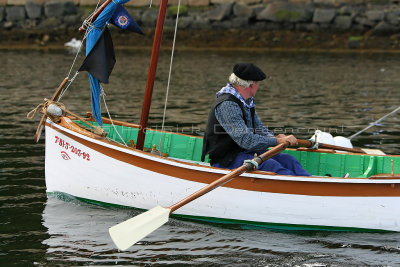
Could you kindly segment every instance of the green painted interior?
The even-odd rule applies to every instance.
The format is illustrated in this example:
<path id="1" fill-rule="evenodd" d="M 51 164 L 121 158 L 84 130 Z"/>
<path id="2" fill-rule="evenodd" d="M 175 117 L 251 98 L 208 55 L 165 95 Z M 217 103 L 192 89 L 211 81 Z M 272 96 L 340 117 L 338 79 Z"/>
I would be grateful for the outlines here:
<path id="1" fill-rule="evenodd" d="M 400 157 L 392 156 L 394 157 L 386 156 L 365 155 L 347 154 L 321 153 L 301 151 L 291 150 L 286 150 L 282 153 L 286 153 L 291 155 L 298 159 L 302 166 L 313 175 L 318 175 L 322 176 L 329 175 L 333 177 L 341 177 L 348 173 L 350 178 L 367 178 L 373 175 L 385 173 L 390 174 L 392 170 L 392 165 L 391 160 L 393 160 L 393 174 L 400 174 Z"/>
<path id="2" fill-rule="evenodd" d="M 346 154 L 321 153 L 291 150 L 286 150 L 283 152 L 294 156 L 300 162 L 305 169 L 313 175 L 322 176 L 342 177 L 349 172 L 349 178 L 367 178 L 372 175 L 385 173 L 389 175 L 392 171 L 392 165 L 391 160 L 393 160 L 393 174 L 400 174 L 400 157 L 381 156 Z M 200 162 L 203 138 L 167 132 L 162 133 L 162 142 L 161 153 L 167 153 L 170 157 Z M 129 144 L 129 140 L 136 142 L 138 134 L 138 129 L 124 126 L 113 126 L 109 124 L 104 124 L 103 128 L 108 133 L 107 137 L 121 143 L 121 136 L 125 143 Z M 147 130 L 144 144 L 145 148 L 151 148 L 154 144 L 159 148 L 161 133 L 153 130 Z M 207 156 L 206 162 L 210 161 Z M 115 129 L 118 131 L 118 135 Z"/>
<path id="3" fill-rule="evenodd" d="M 161 152 L 166 153 L 173 158 L 185 159 L 200 162 L 201 158 L 203 139 L 198 137 L 177 134 L 169 132 L 164 132 L 162 135 L 162 143 Z M 122 143 L 121 136 L 125 143 L 129 145 L 129 140 L 133 140 L 135 144 L 138 136 L 138 128 L 134 128 L 123 126 L 104 124 L 102 128 L 107 132 L 107 137 L 117 142 Z M 144 147 L 150 149 L 155 144 L 158 150 L 160 144 L 161 132 L 149 129 L 146 132 Z M 86 126 L 78 121 L 74 121 L 82 126 Z M 97 126 L 97 123 L 91 123 Z M 209 161 L 207 156 L 206 161 Z"/>

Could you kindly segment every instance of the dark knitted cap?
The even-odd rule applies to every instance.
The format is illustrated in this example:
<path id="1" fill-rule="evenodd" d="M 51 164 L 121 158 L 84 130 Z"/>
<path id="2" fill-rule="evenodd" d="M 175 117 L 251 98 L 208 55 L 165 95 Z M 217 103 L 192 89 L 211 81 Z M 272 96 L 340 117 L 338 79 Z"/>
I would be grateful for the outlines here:
<path id="1" fill-rule="evenodd" d="M 266 74 L 259 68 L 253 64 L 251 63 L 236 63 L 233 69 L 233 73 L 238 77 L 244 80 L 255 81 L 260 81 L 265 79 L 266 78 Z"/>

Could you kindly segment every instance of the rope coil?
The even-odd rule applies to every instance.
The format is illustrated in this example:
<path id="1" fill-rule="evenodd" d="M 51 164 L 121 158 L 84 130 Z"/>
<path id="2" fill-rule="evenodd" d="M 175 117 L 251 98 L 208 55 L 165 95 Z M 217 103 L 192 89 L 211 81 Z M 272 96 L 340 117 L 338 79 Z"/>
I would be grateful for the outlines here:
<path id="1" fill-rule="evenodd" d="M 74 113 L 67 109 L 65 105 L 63 103 L 49 100 L 45 98 L 43 103 L 39 104 L 37 107 L 32 110 L 27 114 L 27 119 L 32 120 L 38 111 L 43 114 L 50 118 L 52 121 L 56 122 L 60 122 L 60 117 L 64 116 L 68 114 L 73 116 L 80 120 L 81 121 L 86 125 L 88 126 L 90 131 L 97 135 L 103 136 L 104 138 L 107 134 L 103 128 L 93 125 L 89 123 L 83 118 Z M 57 107 L 61 112 L 62 113 L 58 113 Z"/>
<path id="2" fill-rule="evenodd" d="M 64 104 L 59 102 L 52 101 L 48 99 L 45 98 L 43 103 L 40 104 L 35 108 L 29 112 L 26 116 L 29 120 L 32 120 L 38 111 L 43 114 L 44 114 L 49 117 L 52 121 L 58 122 L 60 121 L 60 117 L 66 114 L 65 112 L 66 108 Z M 61 115 L 57 115 L 51 112 L 48 112 L 48 109 L 50 105 L 54 105 L 58 107 L 63 111 Z"/>

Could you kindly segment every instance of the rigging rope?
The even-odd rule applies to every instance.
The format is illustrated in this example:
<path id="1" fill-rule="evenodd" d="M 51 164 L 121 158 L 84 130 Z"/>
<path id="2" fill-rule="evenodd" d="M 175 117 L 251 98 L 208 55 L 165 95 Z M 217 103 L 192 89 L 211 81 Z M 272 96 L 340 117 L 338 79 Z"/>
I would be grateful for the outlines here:
<path id="1" fill-rule="evenodd" d="M 73 77 L 70 80 L 69 78 L 71 74 L 82 48 L 83 42 L 87 37 L 89 33 L 93 30 L 93 23 L 89 20 L 96 12 L 100 4 L 100 0 L 98 0 L 97 4 L 94 10 L 84 21 L 85 29 L 85 33 L 77 51 L 67 76 L 68 80 L 68 84 L 61 92 L 57 100 L 55 101 L 51 101 L 47 99 L 44 100 L 45 102 L 38 105 L 37 107 L 27 114 L 27 119 L 32 119 L 40 108 L 41 112 L 49 117 L 54 121 L 59 121 L 59 116 L 54 116 L 54 114 L 47 112 L 48 107 L 52 104 L 57 106 L 64 111 L 60 116 L 68 113 L 74 116 L 90 127 L 94 128 L 95 133 L 104 136 L 106 135 L 104 129 L 99 126 L 95 126 L 87 123 L 86 120 L 66 109 L 65 105 L 59 102 L 65 93 L 69 88 L 79 74 L 79 71 L 76 71 Z M 168 96 L 169 86 L 171 74 L 173 57 L 173 53 L 175 44 L 178 20 L 180 4 L 180 0 L 179 0 L 175 31 L 173 47 L 171 59 L 170 71 L 168 80 L 167 93 L 164 111 L 163 124 L 162 129 L 164 129 L 164 123 L 165 119 L 166 107 Z M 105 93 L 103 88 L 101 86 L 101 95 L 103 99 L 104 105 L 107 111 L 108 116 L 113 127 L 115 131 L 122 141 L 127 148 L 128 146 L 116 128 L 111 117 L 105 98 Z M 150 8 L 152 5 L 152 0 L 150 0 Z M 161 141 L 160 146 L 161 148 Z"/>
<path id="2" fill-rule="evenodd" d="M 40 104 L 35 108 L 27 114 L 27 118 L 31 120 L 32 120 L 36 113 L 39 111 L 47 116 L 53 121 L 57 122 L 60 121 L 60 117 L 65 115 L 67 114 L 71 115 L 75 117 L 91 128 L 91 129 L 93 133 L 104 137 L 107 135 L 105 131 L 100 127 L 93 125 L 89 123 L 83 118 L 67 109 L 65 105 L 62 103 L 45 99 L 44 98 L 44 102 Z M 57 106 L 59 109 L 61 110 L 57 110 Z"/>
<path id="3" fill-rule="evenodd" d="M 394 110 L 382 117 L 376 121 L 370 124 L 370 125 L 358 132 L 349 137 L 348 139 L 351 139 L 359 135 L 363 132 L 378 124 L 380 122 L 389 116 L 394 114 L 395 113 L 400 110 L 400 106 L 398 107 Z"/>
<path id="4" fill-rule="evenodd" d="M 97 4 L 94 10 L 89 16 L 89 17 L 84 20 L 84 23 L 86 26 L 85 34 L 84 35 L 77 51 L 75 55 L 75 57 L 71 66 L 68 74 L 67 77 L 70 77 L 73 67 L 74 67 L 79 54 L 80 54 L 83 43 L 83 42 L 87 37 L 90 32 L 93 28 L 94 27 L 89 27 L 93 24 L 88 22 L 88 19 L 93 16 L 98 8 L 100 3 L 100 0 L 98 0 Z M 77 70 L 72 79 L 69 79 L 69 84 L 61 91 L 60 96 L 55 100 L 60 101 L 64 94 L 68 89 L 75 79 L 79 73 Z"/>
<path id="5" fill-rule="evenodd" d="M 84 23 L 90 25 L 86 29 L 84 36 L 75 55 L 74 59 L 71 65 L 69 72 L 67 76 L 69 84 L 60 92 L 60 94 L 56 100 L 54 101 L 49 100 L 44 98 L 44 103 L 40 104 L 26 115 L 28 119 L 32 119 L 39 110 L 44 114 L 54 121 L 60 121 L 59 117 L 64 115 L 69 114 L 79 119 L 85 124 L 91 128 L 94 129 L 94 133 L 102 136 L 106 136 L 106 133 L 103 128 L 89 124 L 85 119 L 72 112 L 68 110 L 64 104 L 58 102 L 63 96 L 70 86 L 74 81 L 79 73 L 77 70 L 74 75 L 71 79 L 69 78 L 71 74 L 77 60 L 79 54 L 80 54 L 83 42 L 87 37 L 93 27 L 90 27 L 91 23 L 88 23 L 87 18 Z M 95 13 L 99 6 L 101 0 L 98 0 L 97 4 L 94 11 L 90 14 L 89 18 Z M 60 108 L 61 112 L 58 111 L 56 107 Z M 49 112 L 49 106 L 52 111 Z"/>
<path id="6" fill-rule="evenodd" d="M 104 104 L 109 118 L 112 125 L 115 131 L 122 141 L 127 148 L 128 146 L 116 128 L 111 117 L 108 107 L 106 103 L 105 96 L 106 95 L 102 87 L 101 88 L 101 95 L 103 99 Z"/>
<path id="7" fill-rule="evenodd" d="M 166 96 L 164 106 L 163 118 L 162 123 L 160 139 L 160 142 L 159 149 L 161 153 L 162 142 L 163 134 L 165 130 L 164 131 L 166 112 L 168 99 L 169 93 L 171 76 L 173 63 L 174 54 L 176 39 L 178 26 L 179 16 L 181 1 L 179 0 L 178 2 L 178 6 L 177 10 L 175 27 L 174 36 L 173 40 L 171 56 L 169 72 L 167 85 Z"/>
<path id="8" fill-rule="evenodd" d="M 95 14 L 98 9 L 100 4 L 100 0 L 98 0 L 97 4 L 94 10 L 84 21 L 85 29 L 85 33 L 81 43 L 76 54 L 70 69 L 67 77 L 69 77 L 76 62 L 77 58 L 81 51 L 82 46 L 84 41 L 93 29 L 95 27 L 92 27 L 93 23 L 94 22 L 90 22 L 90 18 Z M 128 146 L 116 128 L 111 117 L 108 107 L 106 103 L 105 96 L 106 95 L 103 88 L 101 86 L 101 95 L 103 99 L 104 105 L 107 111 L 108 116 L 115 131 L 122 141 L 123 143 L 126 147 Z M 79 73 L 77 70 L 73 78 L 69 80 L 69 84 L 64 88 L 60 94 L 59 98 L 57 100 L 59 101 L 63 96 L 75 79 Z"/>
<path id="9" fill-rule="evenodd" d="M 90 27 L 91 23 L 89 23 L 87 28 L 86 29 L 84 36 L 82 39 L 82 41 L 79 46 L 78 50 L 71 66 L 67 77 L 69 77 L 76 62 L 78 55 L 80 54 L 83 43 L 83 42 L 87 37 L 93 28 L 94 27 Z M 61 91 L 60 96 L 55 100 L 60 101 L 66 91 L 68 90 L 70 86 L 73 82 L 79 73 L 77 70 L 72 79 L 69 79 L 69 84 Z M 99 4 L 100 0 L 99 1 L 95 9 L 96 11 Z M 95 11 L 91 13 L 94 14 Z"/>

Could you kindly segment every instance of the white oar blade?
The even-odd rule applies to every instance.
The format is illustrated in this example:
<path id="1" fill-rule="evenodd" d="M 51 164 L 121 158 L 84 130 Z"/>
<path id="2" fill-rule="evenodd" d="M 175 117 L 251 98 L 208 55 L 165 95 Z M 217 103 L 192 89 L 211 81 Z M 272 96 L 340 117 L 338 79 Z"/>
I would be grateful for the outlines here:
<path id="1" fill-rule="evenodd" d="M 127 249 L 146 236 L 152 232 L 157 229 L 168 221 L 171 210 L 160 206 L 154 208 L 114 226 L 109 229 L 109 233 L 113 241 L 119 250 L 123 251 Z"/>

